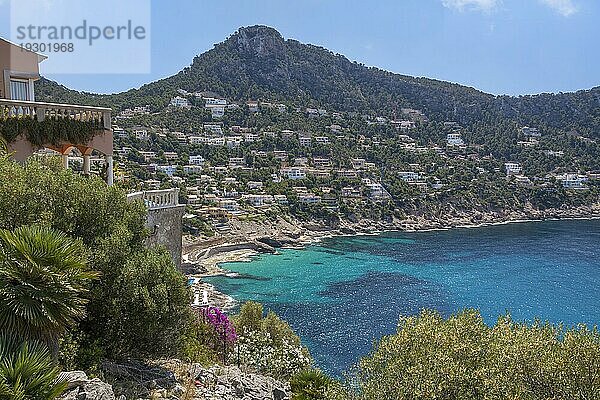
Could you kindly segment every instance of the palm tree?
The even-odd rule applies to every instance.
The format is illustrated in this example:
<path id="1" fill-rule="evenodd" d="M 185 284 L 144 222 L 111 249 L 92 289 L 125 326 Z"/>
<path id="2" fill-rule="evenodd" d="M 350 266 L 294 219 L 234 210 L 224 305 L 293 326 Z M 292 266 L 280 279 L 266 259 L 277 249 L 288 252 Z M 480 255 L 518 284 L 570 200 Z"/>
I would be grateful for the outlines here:
<path id="1" fill-rule="evenodd" d="M 39 342 L 19 342 L 14 338 L 7 336 L 0 335 L 0 400 L 53 399 L 60 395 L 67 388 L 67 383 L 59 377 L 60 371 L 59 367 L 53 362 L 48 350 L 45 345 Z"/>
<path id="2" fill-rule="evenodd" d="M 41 340 L 47 344 L 56 355 L 58 338 L 68 328 L 74 325 L 77 319 L 84 317 L 86 300 L 82 296 L 86 291 L 86 283 L 97 275 L 86 268 L 86 250 L 81 242 L 70 238 L 62 233 L 41 226 L 23 226 L 12 231 L 0 230 L 0 331 L 25 339 Z"/>

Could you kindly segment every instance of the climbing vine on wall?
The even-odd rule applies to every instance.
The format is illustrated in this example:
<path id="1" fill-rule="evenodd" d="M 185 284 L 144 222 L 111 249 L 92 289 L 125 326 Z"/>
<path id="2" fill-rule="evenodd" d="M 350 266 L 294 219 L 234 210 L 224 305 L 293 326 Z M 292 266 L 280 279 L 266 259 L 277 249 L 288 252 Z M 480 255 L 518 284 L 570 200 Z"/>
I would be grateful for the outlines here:
<path id="1" fill-rule="evenodd" d="M 63 142 L 67 142 L 73 144 L 85 144 L 91 140 L 98 130 L 103 129 L 103 125 L 102 121 L 81 121 L 59 117 L 49 117 L 42 121 L 26 116 L 10 117 L 0 118 L 0 134 L 6 142 L 10 143 L 16 140 L 18 136 L 23 135 L 31 143 L 37 146 L 41 146 L 45 144 L 59 145 Z"/>

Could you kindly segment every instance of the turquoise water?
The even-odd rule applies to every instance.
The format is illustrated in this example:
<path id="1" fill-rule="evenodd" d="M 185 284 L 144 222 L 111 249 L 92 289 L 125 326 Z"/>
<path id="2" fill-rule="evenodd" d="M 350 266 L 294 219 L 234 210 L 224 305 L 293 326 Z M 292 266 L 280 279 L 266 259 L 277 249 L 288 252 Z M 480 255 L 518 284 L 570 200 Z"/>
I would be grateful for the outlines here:
<path id="1" fill-rule="evenodd" d="M 225 267 L 240 274 L 236 278 L 214 277 L 209 279 L 217 288 L 241 301 L 252 300 L 260 301 L 288 321 L 306 343 L 319 366 L 328 372 L 337 375 L 346 370 L 371 349 L 373 341 L 395 331 L 399 315 L 415 314 L 424 308 L 433 308 L 445 315 L 466 307 L 479 308 L 487 323 L 493 324 L 497 316 L 508 311 L 518 320 L 531 320 L 536 317 L 554 322 L 598 324 L 600 320 L 600 220 L 590 221 L 556 221 L 514 224 L 472 229 L 415 233 L 389 233 L 384 235 L 333 238 L 303 250 L 284 250 L 278 255 L 262 255 L 247 263 L 227 263 Z"/>

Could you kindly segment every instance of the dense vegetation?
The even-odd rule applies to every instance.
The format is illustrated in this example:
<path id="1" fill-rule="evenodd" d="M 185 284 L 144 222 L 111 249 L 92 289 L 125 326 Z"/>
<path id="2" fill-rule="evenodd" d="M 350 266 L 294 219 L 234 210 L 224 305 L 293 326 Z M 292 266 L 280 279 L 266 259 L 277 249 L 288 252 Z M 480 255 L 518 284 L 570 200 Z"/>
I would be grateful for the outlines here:
<path id="1" fill-rule="evenodd" d="M 103 128 L 102 121 L 85 121 L 75 120 L 59 117 L 50 117 L 40 122 L 38 120 L 28 116 L 21 116 L 15 117 L 8 115 L 0 115 L 0 135 L 5 141 L 10 143 L 16 139 L 19 135 L 23 134 L 31 144 L 41 146 L 50 144 L 58 146 L 64 141 L 74 144 L 83 144 L 89 142 L 97 132 Z"/>
<path id="2" fill-rule="evenodd" d="M 353 389 L 338 396 L 342 398 L 365 399 L 545 399 L 597 399 L 600 393 L 600 332 L 581 326 L 571 329 L 540 322 L 529 324 L 515 322 L 508 316 L 500 317 L 494 327 L 487 326 L 477 311 L 465 310 L 444 320 L 437 312 L 423 311 L 419 316 L 401 317 L 397 333 L 382 339 L 375 346 L 371 354 L 360 361 Z"/>
<path id="3" fill-rule="evenodd" d="M 228 362 L 219 342 L 223 337 L 231 343 L 239 339 L 242 362 L 255 371 L 285 378 L 309 366 L 312 361 L 289 326 L 272 313 L 263 318 L 261 305 L 246 305 L 236 320 L 237 336 L 231 323 L 227 338 L 213 328 L 227 325 L 227 317 L 217 310 L 218 319 L 196 319 L 190 307 L 191 294 L 184 277 L 175 267 L 167 251 L 161 248 L 150 248 L 145 245 L 145 207 L 140 203 L 128 202 L 123 191 L 115 187 L 108 187 L 98 178 L 86 178 L 58 166 L 58 159 L 32 160 L 23 166 L 2 156 L 0 162 L 0 193 L 0 340 L 0 399 L 52 399 L 64 389 L 64 383 L 57 379 L 60 364 L 65 369 L 82 368 L 95 372 L 103 360 L 154 359 L 161 357 L 177 357 L 205 363 Z"/>
<path id="4" fill-rule="evenodd" d="M 82 246 L 76 252 L 79 257 L 87 257 L 88 267 L 102 276 L 91 285 L 87 307 L 88 318 L 80 322 L 78 340 L 84 352 L 110 357 L 146 356 L 150 350 L 153 355 L 169 355 L 182 346 L 179 332 L 185 330 L 190 296 L 184 276 L 176 270 L 166 250 L 149 249 L 144 245 L 145 231 L 145 207 L 141 204 L 127 201 L 121 189 L 107 187 L 99 178 L 87 179 L 62 168 L 53 159 L 49 164 L 32 161 L 23 166 L 9 161 L 0 163 L 0 174 L 7 179 L 0 180 L 0 228 L 12 230 L 22 226 L 37 225 L 48 227 L 78 239 Z"/>

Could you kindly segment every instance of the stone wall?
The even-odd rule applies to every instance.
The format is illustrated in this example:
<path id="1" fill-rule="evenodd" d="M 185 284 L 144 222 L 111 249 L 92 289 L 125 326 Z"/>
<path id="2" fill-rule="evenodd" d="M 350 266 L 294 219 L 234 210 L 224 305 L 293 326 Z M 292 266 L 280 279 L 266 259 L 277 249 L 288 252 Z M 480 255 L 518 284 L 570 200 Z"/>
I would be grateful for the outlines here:
<path id="1" fill-rule="evenodd" d="M 150 231 L 150 236 L 147 240 L 147 245 L 162 245 L 169 251 L 177 267 L 181 268 L 182 244 L 182 238 L 183 230 L 182 219 L 185 209 L 185 205 L 172 206 L 150 209 L 148 211 L 147 226 Z"/>

